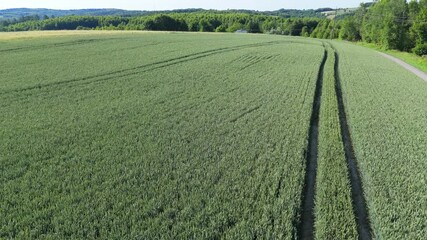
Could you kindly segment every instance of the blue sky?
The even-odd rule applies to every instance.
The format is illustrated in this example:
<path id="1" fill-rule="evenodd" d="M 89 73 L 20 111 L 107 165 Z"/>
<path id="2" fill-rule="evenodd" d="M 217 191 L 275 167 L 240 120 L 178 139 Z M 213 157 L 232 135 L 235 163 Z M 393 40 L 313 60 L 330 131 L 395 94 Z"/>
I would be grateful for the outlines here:
<path id="1" fill-rule="evenodd" d="M 357 7 L 362 0 L 0 0 L 0 9 L 24 7 L 31 8 L 75 9 L 88 8 L 114 8 L 140 10 L 166 10 L 171 9 L 194 8 L 217 9 L 243 9 L 266 10 L 276 10 L 281 8 L 292 9 L 314 9 L 324 7 Z"/>

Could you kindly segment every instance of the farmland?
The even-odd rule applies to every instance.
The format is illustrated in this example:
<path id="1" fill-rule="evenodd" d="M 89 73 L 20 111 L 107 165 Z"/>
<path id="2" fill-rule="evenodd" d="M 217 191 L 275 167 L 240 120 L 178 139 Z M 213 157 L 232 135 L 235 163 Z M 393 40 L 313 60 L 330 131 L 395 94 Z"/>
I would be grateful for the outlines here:
<path id="1" fill-rule="evenodd" d="M 2 181 L 2 237 L 96 237 L 183 238 L 246 238 L 254 236 L 268 236 L 286 239 L 295 234 L 294 219 L 298 213 L 304 177 L 304 153 L 316 80 L 323 53 L 321 43 L 311 44 L 307 41 L 272 37 L 245 37 L 232 35 L 162 34 L 116 35 L 52 38 L 34 38 L 31 45 L 23 41 L 10 41 L 2 45 L 4 69 L 16 69 L 2 73 L 2 128 L 1 137 Z"/>
<path id="2" fill-rule="evenodd" d="M 413 74 L 403 70 L 396 64 L 388 60 L 383 60 L 382 56 L 375 54 L 370 50 L 346 44 L 336 43 L 335 45 L 340 53 L 340 68 L 346 105 L 348 106 L 348 121 L 352 133 L 356 157 L 358 161 L 373 229 L 375 237 L 383 239 L 420 239 L 427 234 L 427 189 L 426 185 L 427 177 L 427 164 L 425 160 L 427 155 L 427 108 L 427 86 L 425 82 Z"/>
<path id="3" fill-rule="evenodd" d="M 259 35 L 182 33 L 100 32 L 74 32 L 20 33 L 0 35 L 0 189 L 0 238 L 161 239 L 366 239 L 374 238 L 387 239 L 419 238 L 427 233 L 426 147 L 427 131 L 427 84 L 371 50 L 340 42 L 291 37 Z"/>
<path id="4" fill-rule="evenodd" d="M 341 133 L 338 109 L 338 102 L 335 87 L 335 72 L 334 68 L 336 59 L 332 48 L 327 46 L 328 57 L 325 66 L 323 77 L 322 96 L 322 102 L 320 110 L 319 133 L 318 172 L 316 195 L 315 213 L 316 217 L 316 239 L 357 239 L 355 216 L 353 213 L 350 186 L 350 182 L 348 178 L 348 173 Z"/>

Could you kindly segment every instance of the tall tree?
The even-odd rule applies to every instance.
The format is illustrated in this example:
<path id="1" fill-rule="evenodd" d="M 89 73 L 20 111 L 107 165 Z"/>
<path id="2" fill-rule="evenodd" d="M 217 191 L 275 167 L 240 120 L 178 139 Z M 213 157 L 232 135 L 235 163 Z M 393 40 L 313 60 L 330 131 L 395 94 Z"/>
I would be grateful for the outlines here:
<path id="1" fill-rule="evenodd" d="M 414 33 L 415 39 L 417 45 L 423 44 L 427 42 L 427 8 L 423 8 L 415 20 L 411 30 Z"/>
<path id="2" fill-rule="evenodd" d="M 364 41 L 376 43 L 381 45 L 388 49 L 406 50 L 409 40 L 408 30 L 409 28 L 408 20 L 409 16 L 407 0 L 381 0 L 370 8 L 363 20 L 362 33 L 362 37 Z"/>
<path id="3" fill-rule="evenodd" d="M 341 23 L 341 28 L 339 34 L 339 38 L 344 40 L 353 41 L 359 41 L 361 38 L 360 33 L 358 27 L 359 27 L 356 22 L 353 16 L 352 16 L 344 19 Z"/>

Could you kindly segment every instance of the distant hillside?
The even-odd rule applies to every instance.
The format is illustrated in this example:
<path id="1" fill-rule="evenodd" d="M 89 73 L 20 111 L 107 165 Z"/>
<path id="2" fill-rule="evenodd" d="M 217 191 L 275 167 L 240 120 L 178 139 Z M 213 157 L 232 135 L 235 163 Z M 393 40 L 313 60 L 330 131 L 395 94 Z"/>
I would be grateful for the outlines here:
<path id="1" fill-rule="evenodd" d="M 342 18 L 346 16 L 352 16 L 356 12 L 358 8 L 342 8 L 338 9 L 333 9 L 326 11 L 322 11 L 321 13 L 325 16 L 330 19 Z"/>
<path id="2" fill-rule="evenodd" d="M 311 9 L 307 10 L 287 9 L 278 9 L 280 10 L 270 11 L 265 11 L 245 10 L 229 10 L 224 12 L 240 12 L 238 13 L 260 14 L 273 16 L 277 16 L 287 18 L 296 18 L 313 17 L 322 18 L 323 16 L 320 11 Z"/>
<path id="3" fill-rule="evenodd" d="M 74 15 L 81 16 L 138 16 L 155 14 L 162 13 L 175 13 L 192 12 L 207 11 L 203 9 L 185 9 L 165 11 L 133 11 L 118 9 L 90 9 L 68 10 L 41 9 L 23 8 L 15 8 L 13 9 L 0 10 L 0 19 L 6 20 L 9 19 L 18 19 L 30 16 L 34 16 L 37 15 L 41 17 L 46 16 L 51 17 L 53 16 L 58 17 Z M 283 9 L 273 11 L 267 11 L 263 12 L 251 10 L 237 10 L 217 11 L 220 12 L 234 12 L 256 14 L 262 14 L 274 16 L 278 16 L 287 18 L 298 17 L 322 17 L 321 11 L 317 10 L 303 10 Z"/>
<path id="4" fill-rule="evenodd" d="M 37 15 L 41 17 L 46 16 L 51 17 L 53 16 L 58 17 L 75 15 L 78 16 L 137 16 L 141 15 L 154 14 L 164 12 L 164 13 L 177 12 L 194 12 L 203 11 L 203 9 L 188 9 L 165 11 L 145 11 L 133 10 L 111 9 L 87 9 L 65 10 L 60 10 L 39 8 L 35 9 L 31 8 L 16 8 L 10 9 L 0 10 L 0 18 L 5 19 L 3 20 L 16 18 L 17 19 L 25 17 Z"/>
<path id="5" fill-rule="evenodd" d="M 47 16 L 51 17 L 52 16 L 58 17 L 71 15 L 88 16 L 105 16 L 109 15 L 122 16 L 126 16 L 143 15 L 147 11 L 132 11 L 117 9 L 91 9 L 69 10 L 60 10 L 37 8 L 38 9 L 26 8 L 15 8 L 13 9 L 0 10 L 0 18 L 7 19 L 19 18 L 36 15 L 41 16 Z"/>
<path id="6" fill-rule="evenodd" d="M 320 13 L 329 19 L 334 19 L 338 20 L 346 18 L 344 17 L 352 16 L 354 15 L 358 8 L 359 7 L 354 7 L 356 8 L 340 8 L 336 9 L 328 8 L 319 9 L 316 11 L 322 12 Z M 376 3 L 374 2 L 370 2 L 366 3 L 363 3 L 364 7 L 367 9 L 368 9 L 374 5 Z"/>

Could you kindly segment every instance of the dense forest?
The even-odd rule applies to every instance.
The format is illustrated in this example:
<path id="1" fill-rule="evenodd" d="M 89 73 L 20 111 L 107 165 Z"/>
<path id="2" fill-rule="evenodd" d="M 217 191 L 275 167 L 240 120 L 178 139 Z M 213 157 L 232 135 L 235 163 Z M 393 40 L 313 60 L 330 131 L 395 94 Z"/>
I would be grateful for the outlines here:
<path id="1" fill-rule="evenodd" d="M 120 16 L 124 17 L 139 16 L 160 14 L 181 13 L 186 13 L 201 12 L 206 10 L 196 8 L 158 11 L 141 11 L 133 10 L 111 9 L 89 9 L 67 10 L 61 10 L 37 8 L 36 9 L 30 8 L 14 8 L 12 9 L 8 9 L 0 10 L 0 19 L 7 20 L 13 20 L 17 21 L 21 18 L 29 17 L 37 15 L 40 16 L 60 17 L 73 15 L 76 16 Z M 224 13 L 237 13 L 262 14 L 272 16 L 278 16 L 287 18 L 291 18 L 295 17 L 299 18 L 304 17 L 322 17 L 322 12 L 334 10 L 329 8 L 321 8 L 323 9 L 311 10 L 281 9 L 273 11 L 238 10 L 234 10 L 220 11 Z"/>
<path id="2" fill-rule="evenodd" d="M 290 35 L 306 35 L 312 32 L 320 22 L 322 18 L 288 18 L 261 14 L 221 11 L 198 11 L 200 12 L 159 14 L 144 16 L 133 17 L 111 16 L 69 16 L 53 18 L 46 16 L 41 18 L 37 16 L 28 16 L 21 20 L 10 21 L 4 21 L 0 26 L 0 30 L 5 31 L 57 30 L 69 30 L 84 29 L 107 30 L 141 30 L 164 31 L 190 31 L 213 32 L 234 32 L 238 30 L 245 30 L 251 33 L 270 33 Z"/>
<path id="3" fill-rule="evenodd" d="M 37 15 L 40 16 L 54 16 L 59 17 L 72 15 L 81 16 L 131 16 L 142 15 L 149 12 L 147 11 L 133 11 L 117 9 L 86 9 L 64 10 L 49 9 L 39 8 L 14 8 L 8 9 L 0 10 L 0 19 L 6 20 L 10 20 L 33 16 Z"/>
<path id="4" fill-rule="evenodd" d="M 394 49 L 404 51 L 412 51 L 419 55 L 427 55 L 427 0 L 412 0 L 408 2 L 404 0 L 379 0 L 374 3 L 362 4 L 357 10 L 345 16 L 332 19 L 325 18 L 320 14 L 321 10 L 302 11 L 282 10 L 261 13 L 254 11 L 237 10 L 229 11 L 197 11 L 157 13 L 140 16 L 69 16 L 53 18 L 48 16 L 28 16 L 23 18 L 4 21 L 0 22 L 0 31 L 58 30 L 92 29 L 99 30 L 141 30 L 164 31 L 191 31 L 214 32 L 235 32 L 239 30 L 245 30 L 250 33 L 266 33 L 329 39 L 341 39 L 351 41 L 362 41 L 376 44 L 386 49 Z"/>
<path id="5" fill-rule="evenodd" d="M 333 37 L 338 37 L 345 40 L 356 41 L 360 40 L 369 43 L 374 43 L 386 49 L 394 49 L 402 51 L 412 51 L 419 55 L 427 55 L 427 47 L 426 43 L 427 37 L 427 0 L 421 0 L 417 1 L 413 0 L 409 2 L 405 0 L 381 0 L 369 8 L 362 4 L 352 17 L 348 17 L 341 21 L 328 23 L 334 25 L 338 25 L 339 31 L 339 35 Z"/>

